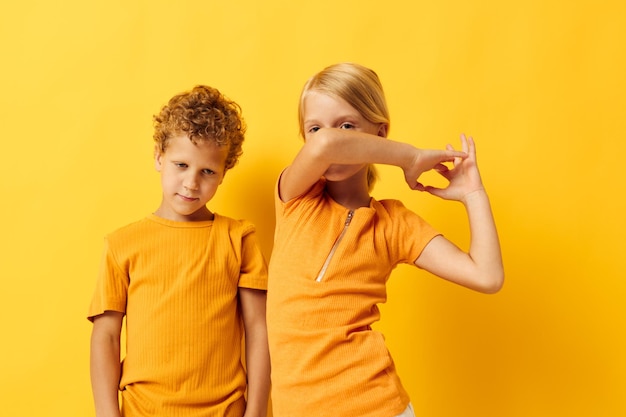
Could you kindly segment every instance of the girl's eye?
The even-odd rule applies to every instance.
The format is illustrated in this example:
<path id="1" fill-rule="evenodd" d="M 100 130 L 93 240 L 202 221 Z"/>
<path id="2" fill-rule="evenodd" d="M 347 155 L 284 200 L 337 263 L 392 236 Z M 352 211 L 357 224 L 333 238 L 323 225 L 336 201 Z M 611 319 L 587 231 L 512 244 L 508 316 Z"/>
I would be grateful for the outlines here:
<path id="1" fill-rule="evenodd" d="M 175 165 L 176 167 L 181 168 L 186 168 L 187 166 L 187 164 L 183 163 L 176 162 Z"/>
<path id="2" fill-rule="evenodd" d="M 206 175 L 213 175 L 215 172 L 210 169 L 204 169 L 202 172 Z"/>
<path id="3" fill-rule="evenodd" d="M 340 129 L 353 129 L 354 127 L 354 125 L 350 123 L 343 123 L 340 127 Z"/>
<path id="4" fill-rule="evenodd" d="M 308 132 L 310 133 L 314 133 L 318 131 L 320 128 L 318 126 L 314 126 L 310 128 L 309 128 Z"/>

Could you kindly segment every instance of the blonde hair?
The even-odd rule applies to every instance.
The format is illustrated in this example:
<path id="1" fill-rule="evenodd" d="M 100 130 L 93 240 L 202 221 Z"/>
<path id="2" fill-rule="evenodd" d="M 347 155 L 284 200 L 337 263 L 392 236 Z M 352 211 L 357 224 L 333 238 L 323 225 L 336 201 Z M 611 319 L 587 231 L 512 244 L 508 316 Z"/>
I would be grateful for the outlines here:
<path id="1" fill-rule="evenodd" d="M 197 141 L 211 141 L 220 146 L 228 146 L 229 151 L 225 162 L 225 169 L 227 170 L 233 167 L 241 156 L 246 126 L 241 114 L 241 109 L 239 105 L 222 94 L 217 89 L 203 85 L 199 85 L 190 90 L 174 96 L 169 101 L 153 118 L 154 126 L 154 140 L 160 151 L 165 152 L 170 139 L 177 134 L 186 134 L 193 143 Z"/>
<path id="2" fill-rule="evenodd" d="M 372 123 L 379 124 L 386 124 L 388 133 L 390 119 L 383 88 L 378 76 L 373 70 L 356 63 L 339 63 L 327 67 L 310 78 L 305 84 L 301 93 L 298 111 L 300 135 L 304 138 L 304 100 L 308 92 L 315 91 L 330 95 L 339 97 L 344 100 L 357 110 L 365 119 Z M 372 189 L 377 178 L 376 168 L 371 164 L 368 169 L 368 189 Z"/>

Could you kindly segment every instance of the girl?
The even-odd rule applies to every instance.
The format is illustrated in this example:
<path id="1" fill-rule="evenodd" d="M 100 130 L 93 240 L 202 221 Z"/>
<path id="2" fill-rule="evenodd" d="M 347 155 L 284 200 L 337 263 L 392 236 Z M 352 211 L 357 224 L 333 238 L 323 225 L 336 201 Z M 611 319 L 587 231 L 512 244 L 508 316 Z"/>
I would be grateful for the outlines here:
<path id="1" fill-rule="evenodd" d="M 406 392 L 402 386 L 381 334 L 372 330 L 371 325 L 381 318 L 376 304 L 386 301 L 385 284 L 393 268 L 400 263 L 411 263 L 447 280 L 484 293 L 496 293 L 503 284 L 503 269 L 498 238 L 489 202 L 478 171 L 473 139 L 461 137 L 462 153 L 448 145 L 447 150 L 421 150 L 409 144 L 388 140 L 389 118 L 381 84 L 375 72 L 360 65 L 344 63 L 328 67 L 310 79 L 304 87 L 299 104 L 300 131 L 306 141 L 291 165 L 284 170 L 278 181 L 276 199 L 276 234 L 269 272 L 267 315 L 272 373 L 272 397 L 274 417 L 320 416 L 347 417 L 389 417 L 414 415 Z M 373 162 L 401 167 L 410 188 L 464 204 L 468 214 L 471 236 L 469 252 L 465 253 L 396 200 L 375 200 L 369 194 L 375 179 Z M 450 182 L 443 190 L 417 182 L 421 173 L 433 168 Z M 454 162 L 450 170 L 443 162 Z"/>

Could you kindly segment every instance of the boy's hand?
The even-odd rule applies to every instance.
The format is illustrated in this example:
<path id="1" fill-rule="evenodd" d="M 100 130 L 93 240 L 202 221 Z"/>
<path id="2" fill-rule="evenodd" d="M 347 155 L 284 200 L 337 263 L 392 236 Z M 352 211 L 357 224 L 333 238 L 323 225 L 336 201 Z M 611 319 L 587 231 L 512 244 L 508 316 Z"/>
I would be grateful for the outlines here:
<path id="1" fill-rule="evenodd" d="M 419 183 L 414 189 L 424 191 L 444 199 L 465 202 L 466 197 L 475 191 L 484 190 L 481 178 L 477 166 L 475 145 L 472 137 L 466 138 L 463 133 L 461 136 L 462 150 L 468 155 L 467 158 L 456 157 L 453 161 L 454 167 L 450 169 L 442 163 L 437 164 L 434 168 L 437 172 L 449 181 L 448 187 L 442 188 L 438 188 L 430 186 L 425 186 Z M 446 149 L 451 151 L 455 148 L 448 144 Z"/>

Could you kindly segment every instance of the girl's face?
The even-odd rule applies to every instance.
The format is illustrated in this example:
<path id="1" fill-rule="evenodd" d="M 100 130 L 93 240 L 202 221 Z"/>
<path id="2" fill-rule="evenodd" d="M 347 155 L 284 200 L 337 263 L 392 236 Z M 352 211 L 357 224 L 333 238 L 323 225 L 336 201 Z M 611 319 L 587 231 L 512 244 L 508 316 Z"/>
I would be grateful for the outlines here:
<path id="1" fill-rule="evenodd" d="M 157 152 L 155 158 L 155 167 L 161 174 L 161 179 L 163 195 L 162 202 L 155 214 L 166 219 L 177 221 L 196 221 L 212 219 L 212 215 L 206 205 L 216 193 L 218 187 L 222 182 L 225 172 L 225 162 L 228 152 L 228 146 L 221 147 L 210 141 L 199 141 L 195 144 L 189 140 L 188 136 L 184 134 L 169 139 L 166 152 Z"/>
<path id="2" fill-rule="evenodd" d="M 329 128 L 348 129 L 385 137 L 386 135 L 386 126 L 383 124 L 369 122 L 353 107 L 346 101 L 340 97 L 313 90 L 307 93 L 303 101 L 303 125 L 305 137 L 305 141 L 313 135 L 321 128 Z M 340 181 L 348 178 L 362 171 L 367 172 L 367 164 L 359 165 L 331 165 L 324 175 L 328 181 Z"/>

